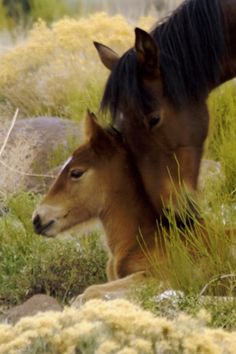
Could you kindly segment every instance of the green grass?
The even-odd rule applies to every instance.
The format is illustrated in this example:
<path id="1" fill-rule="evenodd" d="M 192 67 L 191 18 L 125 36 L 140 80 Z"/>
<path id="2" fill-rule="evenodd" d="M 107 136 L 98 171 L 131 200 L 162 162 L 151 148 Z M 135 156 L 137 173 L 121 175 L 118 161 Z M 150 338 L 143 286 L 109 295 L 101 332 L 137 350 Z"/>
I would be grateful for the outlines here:
<path id="1" fill-rule="evenodd" d="M 195 293 L 183 294 L 185 293 L 178 292 L 173 296 L 167 296 L 162 298 L 157 294 L 164 294 L 165 287 L 157 283 L 156 280 L 152 279 L 139 288 L 132 289 L 129 296 L 131 301 L 135 302 L 142 306 L 146 310 L 153 312 L 155 315 L 165 317 L 172 319 L 176 318 L 181 311 L 195 317 L 204 309 L 209 316 L 208 325 L 215 328 L 221 327 L 227 330 L 236 330 L 236 298 L 234 297 L 225 298 L 214 296 L 200 297 Z"/>
<path id="2" fill-rule="evenodd" d="M 209 106 L 211 114 L 211 126 L 210 133 L 207 145 L 207 149 L 206 153 L 209 158 L 220 161 L 222 168 L 222 172 L 225 176 L 224 185 L 220 188 L 227 194 L 235 194 L 236 186 L 236 176 L 235 172 L 236 168 L 236 153 L 235 155 L 236 147 L 236 84 L 231 82 L 230 82 L 217 89 L 211 96 L 209 100 Z"/>

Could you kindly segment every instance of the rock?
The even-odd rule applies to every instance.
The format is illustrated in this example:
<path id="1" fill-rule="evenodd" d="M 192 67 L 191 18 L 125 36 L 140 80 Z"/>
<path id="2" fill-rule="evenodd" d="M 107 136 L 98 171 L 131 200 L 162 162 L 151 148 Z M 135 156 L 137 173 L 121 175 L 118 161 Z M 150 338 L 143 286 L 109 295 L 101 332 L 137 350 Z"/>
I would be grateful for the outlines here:
<path id="1" fill-rule="evenodd" d="M 42 178 L 28 175 L 33 174 L 37 174 L 48 175 L 50 168 L 50 159 L 59 148 L 69 152 L 69 141 L 75 140 L 79 144 L 81 140 L 81 135 L 79 125 L 72 121 L 56 117 L 36 117 L 34 118 L 20 119 L 15 123 L 8 140 L 7 144 L 1 157 L 5 165 L 0 165 L 0 173 L 1 177 L 0 184 L 0 190 L 8 192 L 12 192 L 19 187 L 29 191 L 44 192 L 52 182 L 53 178 L 48 177 Z M 0 147 L 5 138 L 9 128 L 9 124 L 0 130 Z"/>
<path id="2" fill-rule="evenodd" d="M 7 310 L 4 315 L 2 321 L 14 324 L 20 319 L 23 317 L 29 316 L 33 316 L 40 312 L 53 311 L 62 311 L 62 305 L 61 307 L 55 298 L 42 294 L 38 294 L 33 296 L 22 304 L 11 308 L 11 309 Z"/>

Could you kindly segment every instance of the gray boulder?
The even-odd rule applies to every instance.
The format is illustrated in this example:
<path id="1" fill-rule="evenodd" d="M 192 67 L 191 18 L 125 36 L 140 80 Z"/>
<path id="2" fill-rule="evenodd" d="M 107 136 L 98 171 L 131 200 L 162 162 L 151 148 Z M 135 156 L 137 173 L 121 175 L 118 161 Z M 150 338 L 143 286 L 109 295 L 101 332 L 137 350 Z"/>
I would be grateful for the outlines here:
<path id="1" fill-rule="evenodd" d="M 1 322 L 5 322 L 9 323 L 14 324 L 23 317 L 29 316 L 33 316 L 40 312 L 53 311 L 62 311 L 62 306 L 58 303 L 56 299 L 47 295 L 42 294 L 38 294 L 33 296 L 23 303 L 23 304 L 15 306 L 5 312 L 1 317 Z"/>

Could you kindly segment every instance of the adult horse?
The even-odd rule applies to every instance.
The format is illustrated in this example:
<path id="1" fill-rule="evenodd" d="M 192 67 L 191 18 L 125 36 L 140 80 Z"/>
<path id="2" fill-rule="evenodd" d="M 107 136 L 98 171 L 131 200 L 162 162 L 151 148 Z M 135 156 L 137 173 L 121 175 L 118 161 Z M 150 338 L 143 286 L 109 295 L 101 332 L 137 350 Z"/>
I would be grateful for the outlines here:
<path id="1" fill-rule="evenodd" d="M 128 146 L 134 157 L 146 190 L 158 214 L 162 214 L 163 206 L 167 207 L 171 202 L 178 210 L 178 194 L 183 185 L 189 192 L 197 189 L 198 177 L 204 142 L 207 136 L 209 117 L 206 100 L 211 90 L 235 76 L 236 72 L 236 0 L 186 0 L 173 14 L 152 30 L 150 34 L 140 29 L 135 29 L 135 45 L 120 58 L 112 49 L 98 43 L 94 42 L 103 63 L 111 72 L 106 85 L 101 105 L 102 110 L 109 109 L 112 115 L 113 124 L 121 131 Z"/>

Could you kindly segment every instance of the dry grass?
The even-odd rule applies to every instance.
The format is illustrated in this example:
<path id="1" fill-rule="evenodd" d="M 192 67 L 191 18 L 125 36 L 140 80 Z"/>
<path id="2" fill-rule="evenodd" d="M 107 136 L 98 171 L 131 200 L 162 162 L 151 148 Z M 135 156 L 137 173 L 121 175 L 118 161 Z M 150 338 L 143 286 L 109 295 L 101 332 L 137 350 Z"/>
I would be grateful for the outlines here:
<path id="1" fill-rule="evenodd" d="M 18 45 L 0 58 L 0 102 L 4 108 L 8 104 L 14 111 L 17 106 L 25 116 L 43 114 L 64 116 L 78 118 L 78 115 L 88 107 L 92 109 L 97 109 L 100 100 L 101 88 L 108 73 L 99 60 L 93 44 L 93 40 L 105 43 L 121 53 L 133 44 L 133 26 L 130 26 L 125 18 L 121 16 L 110 17 L 104 13 L 98 13 L 79 20 L 66 18 L 54 23 L 49 28 L 42 20 L 35 24 L 26 41 Z M 150 18 L 144 18 L 140 20 L 140 27 L 150 27 L 155 21 Z"/>
<path id="2" fill-rule="evenodd" d="M 4 130 L 0 131 L 0 141 L 4 142 L 0 148 L 0 193 L 2 198 L 5 198 L 8 193 L 14 193 L 21 188 L 24 187 L 25 175 L 31 172 L 30 169 L 34 160 L 35 154 L 33 148 L 37 142 L 37 136 L 35 131 L 35 136 L 32 136 L 32 140 L 29 142 L 23 130 L 15 139 L 13 144 L 9 144 L 8 140 L 18 115 L 18 109 L 13 118 L 10 126 L 6 134 Z"/>

